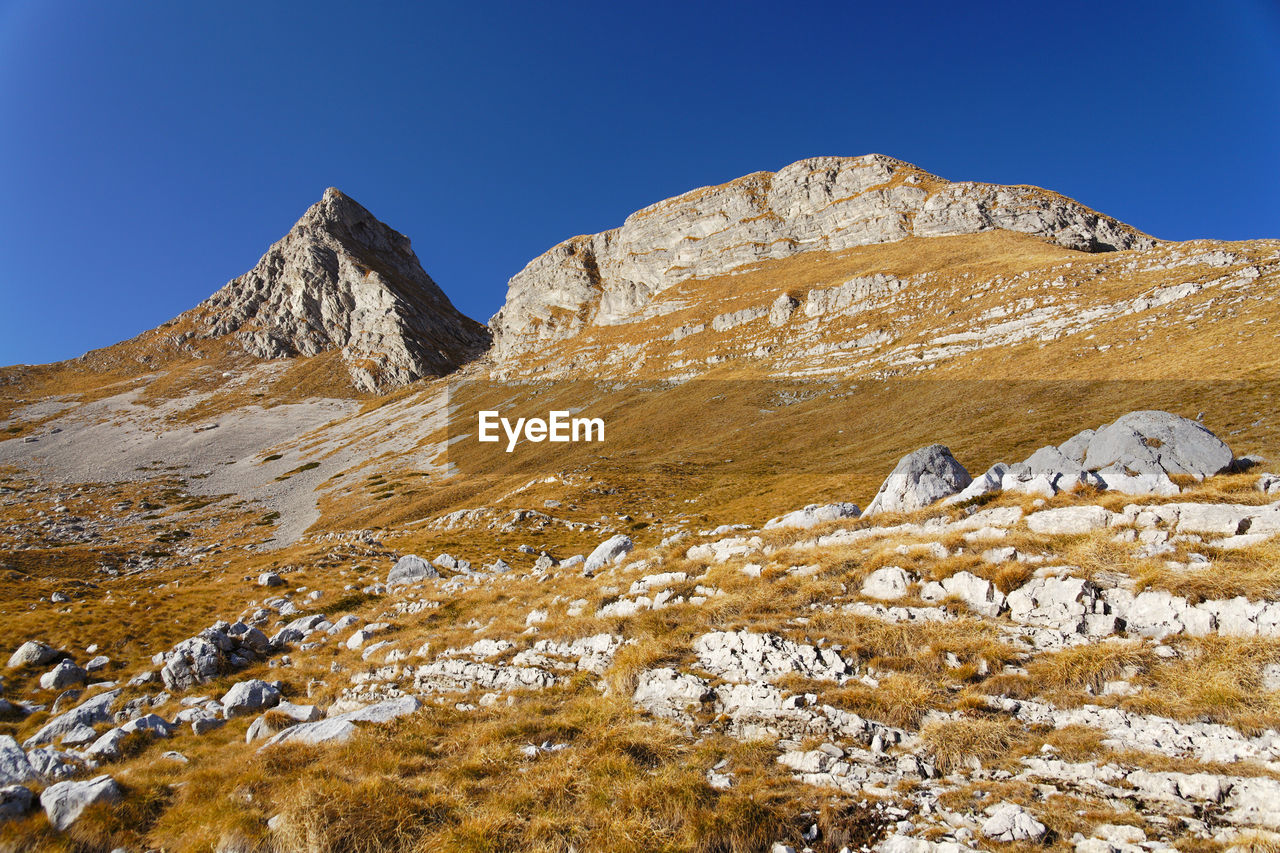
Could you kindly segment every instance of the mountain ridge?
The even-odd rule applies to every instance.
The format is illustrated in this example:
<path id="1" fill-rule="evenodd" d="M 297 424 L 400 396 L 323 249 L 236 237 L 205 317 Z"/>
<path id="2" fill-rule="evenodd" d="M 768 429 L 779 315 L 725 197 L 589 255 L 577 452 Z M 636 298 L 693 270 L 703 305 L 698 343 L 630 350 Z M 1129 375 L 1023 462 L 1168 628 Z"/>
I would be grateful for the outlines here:
<path id="1" fill-rule="evenodd" d="M 509 281 L 505 305 L 489 320 L 497 359 L 533 351 L 546 343 L 569 338 L 585 326 L 621 324 L 642 313 L 655 295 L 688 278 L 721 274 L 752 263 L 822 250 L 828 252 L 921 236 L 950 236 L 999 229 L 1031 234 L 1069 249 L 1093 252 L 1152 247 L 1158 242 L 1141 231 L 1056 193 L 1035 187 L 945 181 L 908 163 L 882 154 L 806 158 L 774 172 L 755 172 L 720 185 L 704 187 L 640 208 L 615 229 L 569 238 L 533 259 Z"/>
<path id="2" fill-rule="evenodd" d="M 575 340 L 585 332 L 641 322 L 675 309 L 658 298 L 685 282 L 737 274 L 761 264 L 910 240 L 998 232 L 1021 234 L 1071 250 L 1101 254 L 1117 249 L 1148 249 L 1160 243 L 1141 231 L 1052 191 L 1034 187 L 947 181 L 897 158 L 872 153 L 859 157 L 809 157 L 772 172 L 759 171 L 654 202 L 632 213 L 615 229 L 566 239 L 530 261 L 509 280 L 506 300 L 485 326 L 461 314 L 421 266 L 407 239 L 338 189 L 331 186 L 261 258 L 255 266 L 179 316 L 128 341 L 88 353 L 80 361 L 91 370 L 157 368 L 175 357 L 205 359 L 221 349 L 263 361 L 334 353 L 357 393 L 385 393 L 426 377 L 448 375 L 477 358 L 499 368 L 538 358 L 548 346 Z"/>

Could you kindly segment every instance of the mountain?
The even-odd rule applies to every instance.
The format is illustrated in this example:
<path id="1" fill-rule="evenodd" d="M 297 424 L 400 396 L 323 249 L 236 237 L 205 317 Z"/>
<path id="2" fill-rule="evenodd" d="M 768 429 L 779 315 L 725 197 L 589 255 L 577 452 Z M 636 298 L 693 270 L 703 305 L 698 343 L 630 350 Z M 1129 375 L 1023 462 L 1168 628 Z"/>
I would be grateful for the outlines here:
<path id="1" fill-rule="evenodd" d="M 0 646 L 0 849 L 267 851 L 419 849 L 945 851 L 995 848 L 1078 851 L 1274 849 L 1280 835 L 1280 474 L 1280 312 L 1280 240 L 1164 242 L 1044 189 L 947 182 L 900 161 L 873 156 L 812 159 L 649 205 L 614 230 L 564 241 L 517 273 L 488 330 L 460 316 L 420 268 L 405 239 L 333 189 L 250 271 L 189 312 L 134 339 L 62 364 L 0 369 Z M 566 412 L 605 423 L 603 442 L 478 442 L 480 411 L 516 420 Z"/>
<path id="2" fill-rule="evenodd" d="M 185 387 L 217 385 L 220 374 L 279 359 L 287 375 L 284 386 L 267 392 L 269 397 L 288 393 L 283 388 L 305 388 L 305 393 L 334 396 L 391 391 L 423 378 L 447 375 L 486 351 L 491 341 L 486 327 L 460 313 L 422 267 L 407 237 L 386 225 L 340 190 L 331 187 L 254 266 L 187 312 L 132 339 L 52 366 L 8 368 L 9 379 L 67 384 L 73 375 L 93 385 L 91 377 L 125 379 L 160 368 Z"/>
<path id="3" fill-rule="evenodd" d="M 331 187 L 249 272 L 233 280 L 182 318 L 194 324 L 183 340 L 230 336 L 246 352 L 264 360 L 339 350 L 357 388 L 367 391 L 387 390 L 426 376 L 446 375 L 487 347 L 488 338 L 482 327 L 459 312 L 421 266 L 406 237 L 390 228 L 341 191 Z"/>
<path id="4" fill-rule="evenodd" d="M 716 276 L 763 261 L 893 242 L 913 237 L 935 237 L 1001 230 L 1027 234 L 1068 249 L 1095 252 L 1150 248 L 1157 242 L 1133 228 L 1061 196 L 1037 188 L 949 182 L 893 158 L 874 154 L 853 158 L 824 157 L 801 160 L 774 173 L 757 172 L 720 186 L 701 188 L 636 211 L 617 229 L 567 240 L 532 261 L 510 281 L 505 306 L 490 320 L 498 358 L 533 350 L 543 343 L 563 339 L 584 327 L 623 324 L 643 316 L 655 296 L 690 278 Z"/>

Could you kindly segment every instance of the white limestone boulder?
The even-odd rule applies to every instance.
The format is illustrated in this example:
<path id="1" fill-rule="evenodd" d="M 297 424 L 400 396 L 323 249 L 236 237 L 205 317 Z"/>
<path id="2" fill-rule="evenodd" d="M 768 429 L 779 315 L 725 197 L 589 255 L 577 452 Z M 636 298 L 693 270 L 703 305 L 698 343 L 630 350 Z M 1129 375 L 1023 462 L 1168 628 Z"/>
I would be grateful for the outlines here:
<path id="1" fill-rule="evenodd" d="M 970 485 L 973 479 L 945 445 L 935 444 L 917 450 L 901 459 L 879 489 L 865 514 L 870 516 L 883 512 L 910 512 L 921 509 L 939 500 L 957 494 Z"/>
<path id="2" fill-rule="evenodd" d="M 867 576 L 862 585 L 861 590 L 863 596 L 880 600 L 895 600 L 905 596 L 910 585 L 913 581 L 913 577 L 902 568 L 895 566 L 887 566 L 874 571 Z"/>
<path id="3" fill-rule="evenodd" d="M 980 476 L 972 480 L 968 486 L 945 500 L 948 504 L 961 502 L 1002 490 L 1004 477 L 1010 472 L 1010 466 L 1004 463 L 996 463 Z"/>
<path id="4" fill-rule="evenodd" d="M 1106 470 L 1126 469 L 1139 476 L 1186 475 L 1199 480 L 1229 471 L 1234 460 L 1230 448 L 1202 424 L 1168 412 L 1145 410 L 1128 413 L 1111 424 L 1102 427 L 1089 439 L 1084 459 L 1085 468 L 1099 472 L 1107 480 Z M 1107 488 L 1115 488 L 1108 479 Z"/>
<path id="5" fill-rule="evenodd" d="M 855 503 L 839 502 L 825 505 L 813 504 L 772 519 L 766 522 L 763 529 L 771 529 L 792 527 L 809 528 L 828 522 L 859 517 L 861 510 Z"/>
<path id="6" fill-rule="evenodd" d="M 357 731 L 356 723 L 364 722 L 378 724 L 386 723 L 417 711 L 422 705 L 414 696 L 402 696 L 322 720 L 295 725 L 284 729 L 267 740 L 260 749 L 288 743 L 315 745 L 347 742 Z"/>
<path id="7" fill-rule="evenodd" d="M 281 693 L 276 687 L 258 679 L 251 679 L 234 684 L 220 700 L 225 718 L 229 720 L 241 716 L 245 716 L 267 708 L 274 707 L 281 700 Z"/>
<path id="8" fill-rule="evenodd" d="M 699 707 L 702 702 L 711 700 L 714 694 L 706 680 L 665 667 L 642 672 L 638 677 L 632 700 L 635 704 L 655 715 L 668 718 L 678 718 L 686 714 L 690 709 Z"/>
<path id="9" fill-rule="evenodd" d="M 408 585 L 425 580 L 439 578 L 439 572 L 434 566 L 416 555 L 407 555 L 400 558 L 389 572 L 386 582 L 387 589 L 391 589 L 397 586 Z"/>
<path id="10" fill-rule="evenodd" d="M 999 804 L 988 809 L 989 818 L 982 824 L 980 831 L 982 835 L 993 840 L 1006 842 L 1025 841 L 1036 841 L 1045 835 L 1046 827 L 1020 806 L 1008 802 Z"/>
<path id="11" fill-rule="evenodd" d="M 55 783 L 44 790 L 40 796 L 40 802 L 46 813 L 50 823 L 57 831 L 65 831 L 75 823 L 86 809 L 95 804 L 119 802 L 123 792 L 110 775 L 102 775 L 86 781 L 66 781 Z"/>
<path id="12" fill-rule="evenodd" d="M 633 550 L 634 545 L 631 539 L 625 535 L 618 534 L 603 542 L 595 548 L 587 558 L 584 567 L 584 573 L 593 574 L 606 566 L 618 560 L 623 556 Z"/>
<path id="13" fill-rule="evenodd" d="M 932 582 L 924 586 L 921 591 L 921 598 L 927 601 L 935 602 L 951 597 L 961 600 L 973 611 L 981 615 L 994 618 L 1002 612 L 1006 604 L 1005 595 L 990 582 L 967 571 L 960 571 L 938 582 Z"/>
<path id="14" fill-rule="evenodd" d="M 6 735 L 0 735 L 0 785 L 20 784 L 37 780 L 37 775 L 23 750 L 12 736 Z"/>
<path id="15" fill-rule="evenodd" d="M 1028 526 L 1033 532 L 1049 535 L 1064 535 L 1083 534 L 1109 527 L 1116 515 L 1103 507 L 1090 505 L 1081 505 L 1043 510 L 1030 514 L 1026 519 Z"/>
<path id="16" fill-rule="evenodd" d="M 16 649 L 8 660 L 7 667 L 11 669 L 21 666 L 42 666 L 51 662 L 58 656 L 59 651 L 44 643 L 37 641 L 27 641 Z"/>
<path id="17" fill-rule="evenodd" d="M 29 749 L 50 742 L 55 738 L 70 732 L 82 725 L 91 726 L 112 721 L 111 707 L 122 692 L 119 688 L 89 698 L 76 707 L 50 720 L 34 734 L 24 742 L 23 747 Z"/>
<path id="18" fill-rule="evenodd" d="M 819 680 L 839 680 L 853 671 L 837 652 L 815 646 L 796 643 L 774 634 L 764 634 L 744 630 L 736 632 L 714 632 L 698 637 L 693 646 L 702 668 L 726 680 L 740 682 L 771 681 L 791 673 Z"/>
<path id="19" fill-rule="evenodd" d="M 63 690 L 70 687 L 84 684 L 88 679 L 88 673 L 69 659 L 63 659 L 53 669 L 41 675 L 39 683 L 43 690 Z"/>
<path id="20" fill-rule="evenodd" d="M 10 820 L 20 819 L 33 809 L 36 802 L 36 797 L 30 789 L 22 785 L 0 785 L 0 824 Z"/>

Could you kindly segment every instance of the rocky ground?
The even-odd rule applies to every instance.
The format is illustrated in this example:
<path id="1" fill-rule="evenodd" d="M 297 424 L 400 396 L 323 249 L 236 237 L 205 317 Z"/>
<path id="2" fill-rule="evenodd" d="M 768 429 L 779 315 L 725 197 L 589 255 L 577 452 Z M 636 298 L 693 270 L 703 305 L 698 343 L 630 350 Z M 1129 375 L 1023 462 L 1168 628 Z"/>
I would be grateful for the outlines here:
<path id="1" fill-rule="evenodd" d="M 560 709 L 585 703 L 644 725 L 632 749 L 687 749 L 680 771 L 698 773 L 710 804 L 786 780 L 796 786 L 775 818 L 758 824 L 776 849 L 959 850 L 1014 844 L 1084 851 L 1251 848 L 1280 840 L 1280 551 L 1280 479 L 1241 459 L 1194 421 L 1145 411 L 973 479 L 943 446 L 929 446 L 902 459 L 863 516 L 853 503 L 807 506 L 761 525 L 678 530 L 650 549 L 619 533 L 579 556 L 530 548 L 477 564 L 443 553 L 430 560 L 381 550 L 372 534 L 334 543 L 334 572 L 266 572 L 245 578 L 243 609 L 145 658 L 111 659 L 93 645 L 78 649 L 15 641 L 6 672 L 0 778 L 8 843 L 152 845 L 195 807 L 177 792 L 212 772 L 228 784 L 277 751 L 305 748 L 315 761 L 338 755 L 377 775 L 351 753 L 393 740 L 409 754 L 418 728 L 444 716 L 462 733 L 528 713 L 532 701 Z M 276 786 L 268 797 L 229 801 L 204 814 L 216 850 L 311 849 L 342 823 L 320 827 Z M 589 728 L 556 724 L 506 748 L 507 773 L 549 773 L 595 748 Z M 464 820 L 417 816 L 419 830 L 449 847 Z M 143 824 L 121 821 L 166 790 Z M 649 837 L 654 846 L 682 845 L 670 827 Z M 442 519 L 446 526 L 486 525 L 484 517 Z M 300 583 L 302 573 L 345 583 Z M 282 786 L 298 771 L 279 765 Z"/>

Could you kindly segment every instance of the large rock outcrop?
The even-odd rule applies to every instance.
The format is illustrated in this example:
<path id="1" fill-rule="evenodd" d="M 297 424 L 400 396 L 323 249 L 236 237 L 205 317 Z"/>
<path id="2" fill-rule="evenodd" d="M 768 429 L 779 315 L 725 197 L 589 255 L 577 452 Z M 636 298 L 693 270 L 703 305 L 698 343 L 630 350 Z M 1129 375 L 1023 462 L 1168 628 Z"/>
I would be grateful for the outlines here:
<path id="1" fill-rule="evenodd" d="M 489 337 L 483 326 L 460 313 L 420 265 L 407 237 L 393 230 L 339 190 L 330 187 L 319 202 L 311 206 L 285 237 L 273 245 L 252 270 L 233 280 L 179 320 L 190 319 L 195 329 L 178 333 L 183 339 L 231 336 L 239 348 L 262 359 L 340 351 L 356 387 L 368 391 L 384 390 L 427 376 L 447 374 L 488 347 Z"/>
<path id="2" fill-rule="evenodd" d="M 570 337 L 586 325 L 612 325 L 645 316 L 645 308 L 654 294 L 690 277 L 718 275 L 751 263 L 813 251 L 834 251 L 907 238 L 954 235 L 1001 229 L 1034 235 L 1065 247 L 1089 252 L 1150 247 L 1156 241 L 1133 228 L 1054 193 L 1032 187 L 949 182 L 892 158 L 874 154 L 856 158 L 822 157 L 801 160 L 775 173 L 758 172 L 717 187 L 702 188 L 645 208 L 629 216 L 620 228 L 567 240 L 535 259 L 510 280 L 506 304 L 490 321 L 498 359 L 533 349 L 544 343 Z"/>
<path id="3" fill-rule="evenodd" d="M 1150 410 L 1133 411 L 1100 428 L 1083 430 L 1058 446 L 1044 446 L 1022 463 L 995 465 L 953 498 L 958 502 L 999 490 L 1049 495 L 1085 486 L 1131 494 L 1176 495 L 1180 490 L 1173 476 L 1191 477 L 1197 481 L 1231 470 L 1235 462 L 1231 448 L 1202 424 L 1169 412 Z"/>
<path id="4" fill-rule="evenodd" d="M 1226 444 L 1201 423 L 1164 411 L 1134 411 L 1089 435 L 1083 462 L 1086 468 L 1099 471 L 1105 480 L 1109 471 L 1134 476 L 1184 475 L 1199 480 L 1230 470 L 1234 455 Z M 1078 444 L 1083 442 L 1083 434 L 1073 440 Z"/>

